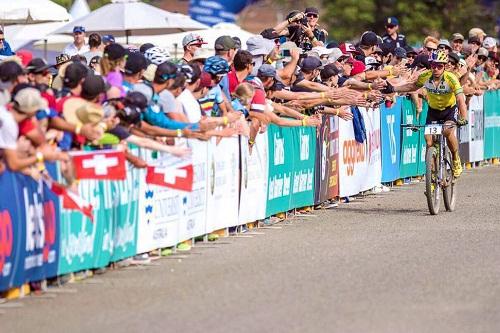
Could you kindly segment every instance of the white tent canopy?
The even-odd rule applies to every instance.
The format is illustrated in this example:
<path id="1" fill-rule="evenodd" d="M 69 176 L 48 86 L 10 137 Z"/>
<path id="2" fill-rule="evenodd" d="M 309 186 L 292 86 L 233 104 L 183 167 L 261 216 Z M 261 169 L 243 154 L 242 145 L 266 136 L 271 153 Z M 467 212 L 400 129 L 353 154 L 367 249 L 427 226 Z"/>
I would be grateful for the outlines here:
<path id="1" fill-rule="evenodd" d="M 8 24 L 26 24 L 61 21 L 66 21 L 70 19 L 70 15 L 65 8 L 49 0 L 0 0 L 0 23 L 5 25 Z"/>
<path id="2" fill-rule="evenodd" d="M 86 0 L 75 0 L 70 10 L 70 14 L 73 20 L 74 20 L 78 19 L 87 15 L 91 12 L 88 4 Z"/>
<path id="3" fill-rule="evenodd" d="M 85 16 L 71 22 L 59 29 L 56 33 L 71 34 L 74 26 L 84 26 L 87 32 L 95 32 L 105 34 L 112 34 L 116 36 L 153 35 L 195 30 L 207 28 L 207 26 L 192 19 L 188 16 L 181 14 L 169 12 L 136 0 L 115 0 L 110 4 L 106 5 L 96 10 Z"/>
<path id="4" fill-rule="evenodd" d="M 5 37 L 9 43 L 13 51 L 15 51 L 27 44 L 33 41 L 48 39 L 47 40 L 51 40 L 47 36 L 62 26 L 66 24 L 65 22 L 50 22 L 48 23 L 31 24 L 23 25 L 9 25 L 4 27 L 4 33 Z"/>

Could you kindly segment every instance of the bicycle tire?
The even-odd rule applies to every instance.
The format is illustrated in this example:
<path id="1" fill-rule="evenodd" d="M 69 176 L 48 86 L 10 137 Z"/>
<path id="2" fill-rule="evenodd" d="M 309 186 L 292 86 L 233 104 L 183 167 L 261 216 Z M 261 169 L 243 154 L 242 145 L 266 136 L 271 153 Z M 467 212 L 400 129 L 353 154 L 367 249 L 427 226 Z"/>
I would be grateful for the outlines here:
<path id="1" fill-rule="evenodd" d="M 435 147 L 428 147 L 426 153 L 426 172 L 425 176 L 426 188 L 426 193 L 428 208 L 431 215 L 438 215 L 440 208 L 440 200 L 439 191 L 440 187 L 437 182 L 438 162 L 439 157 L 438 152 Z"/>
<path id="2" fill-rule="evenodd" d="M 451 152 L 447 146 L 445 149 L 444 166 L 445 170 L 444 171 L 445 177 L 444 181 L 445 185 L 443 187 L 443 199 L 446 210 L 450 212 L 455 210 L 456 198 L 456 190 L 455 183 L 453 175 L 453 167 L 452 169 L 453 163 L 452 156 Z"/>

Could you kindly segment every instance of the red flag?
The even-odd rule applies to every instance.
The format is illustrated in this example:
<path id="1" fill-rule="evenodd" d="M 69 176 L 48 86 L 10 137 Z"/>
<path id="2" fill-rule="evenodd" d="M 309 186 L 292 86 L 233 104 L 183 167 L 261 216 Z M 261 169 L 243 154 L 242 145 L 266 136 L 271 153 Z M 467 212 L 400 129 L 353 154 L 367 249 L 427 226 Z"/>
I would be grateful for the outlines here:
<path id="1" fill-rule="evenodd" d="M 193 166 L 194 165 L 190 164 L 182 167 L 170 166 L 167 167 L 163 166 L 148 166 L 147 168 L 146 183 L 151 184 L 157 185 L 190 192 L 193 186 L 193 178 L 194 174 L 193 170 Z"/>
<path id="2" fill-rule="evenodd" d="M 76 193 L 69 191 L 61 184 L 50 179 L 44 179 L 45 183 L 50 189 L 53 192 L 57 195 L 62 198 L 63 208 L 71 210 L 77 210 L 87 217 L 93 222 L 93 208 L 91 204 L 87 202 Z"/>
<path id="3" fill-rule="evenodd" d="M 75 169 L 75 175 L 77 179 L 96 179 L 119 180 L 124 180 L 126 177 L 126 172 L 125 155 L 123 151 L 111 150 L 103 150 L 101 151 L 83 152 L 71 153 L 73 162 Z"/>

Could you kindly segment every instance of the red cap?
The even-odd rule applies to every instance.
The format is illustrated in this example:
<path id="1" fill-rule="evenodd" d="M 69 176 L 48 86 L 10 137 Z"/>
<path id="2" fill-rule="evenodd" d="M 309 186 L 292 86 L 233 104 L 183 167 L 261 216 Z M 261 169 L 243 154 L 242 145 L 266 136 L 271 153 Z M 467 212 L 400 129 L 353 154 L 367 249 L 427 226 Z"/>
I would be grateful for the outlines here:
<path id="1" fill-rule="evenodd" d="M 343 54 L 358 53 L 358 52 L 354 46 L 353 44 L 349 43 L 343 43 L 339 45 L 339 49 L 341 50 Z"/>
<path id="2" fill-rule="evenodd" d="M 200 79 L 200 87 L 205 88 L 203 87 L 211 88 L 213 87 L 213 83 L 211 75 L 207 72 L 203 71 L 201 74 Z"/>
<path id="3" fill-rule="evenodd" d="M 353 67 L 351 71 L 351 76 L 359 74 L 365 71 L 366 69 L 366 67 L 364 63 L 360 61 L 356 60 L 354 60 L 353 63 Z"/>

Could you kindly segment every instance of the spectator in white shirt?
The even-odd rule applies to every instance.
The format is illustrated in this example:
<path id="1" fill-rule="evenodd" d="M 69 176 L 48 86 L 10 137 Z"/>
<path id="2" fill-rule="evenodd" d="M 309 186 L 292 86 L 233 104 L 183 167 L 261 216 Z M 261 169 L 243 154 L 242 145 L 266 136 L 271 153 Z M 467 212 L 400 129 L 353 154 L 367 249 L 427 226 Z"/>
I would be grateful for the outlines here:
<path id="1" fill-rule="evenodd" d="M 74 42 L 67 45 L 63 51 L 63 53 L 69 55 L 70 57 L 88 52 L 89 52 L 89 47 L 85 42 L 85 28 L 81 26 L 76 26 L 73 28 L 73 32 Z"/>

